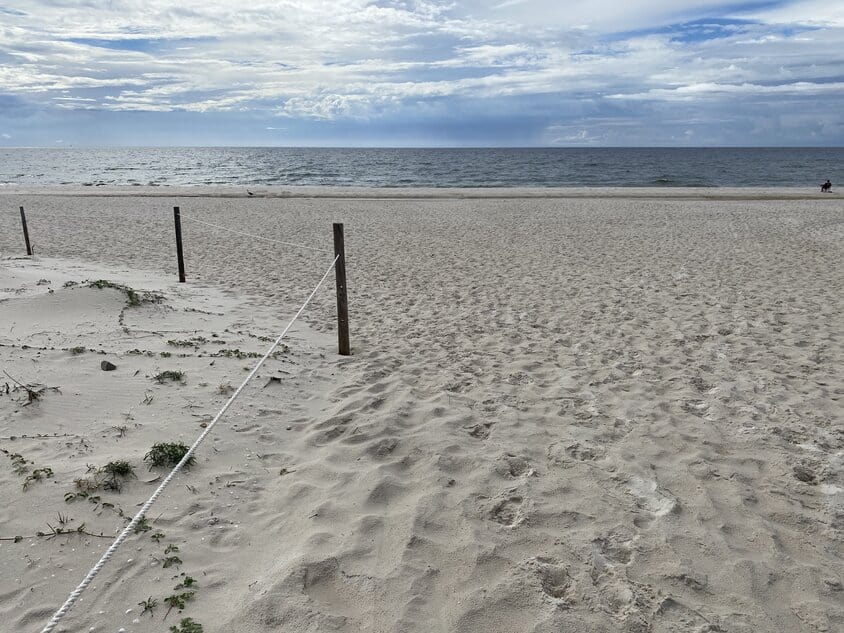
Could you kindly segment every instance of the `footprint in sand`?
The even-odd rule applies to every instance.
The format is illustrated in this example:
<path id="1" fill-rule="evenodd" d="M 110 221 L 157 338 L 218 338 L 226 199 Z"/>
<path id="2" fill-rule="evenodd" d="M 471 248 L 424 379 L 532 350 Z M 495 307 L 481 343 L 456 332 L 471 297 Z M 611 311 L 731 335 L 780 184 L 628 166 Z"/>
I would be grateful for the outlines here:
<path id="1" fill-rule="evenodd" d="M 399 444 L 399 440 L 396 438 L 383 438 L 367 446 L 366 453 L 371 457 L 375 459 L 384 459 L 390 456 Z"/>
<path id="2" fill-rule="evenodd" d="M 522 501 L 522 497 L 518 496 L 512 496 L 497 503 L 492 509 L 489 514 L 489 518 L 498 523 L 507 527 L 513 527 L 524 521 L 524 516 L 521 510 Z"/>
<path id="3" fill-rule="evenodd" d="M 593 580 L 615 567 L 619 565 L 628 565 L 633 558 L 632 539 L 623 533 L 611 533 L 606 536 L 598 538 L 593 541 L 591 566 Z"/>
<path id="4" fill-rule="evenodd" d="M 660 488 L 655 481 L 643 479 L 632 475 L 627 481 L 628 493 L 635 497 L 637 506 L 642 509 L 652 514 L 656 517 L 661 517 L 670 514 L 676 514 L 680 512 L 680 505 L 678 501 L 675 497 L 665 490 Z"/>
<path id="5" fill-rule="evenodd" d="M 605 454 L 605 449 L 599 446 L 586 443 L 581 443 L 575 442 L 567 446 L 565 450 L 567 455 L 574 459 L 581 461 L 593 461 L 602 458 Z"/>
<path id="6" fill-rule="evenodd" d="M 654 615 L 650 630 L 654 633 L 673 633 L 677 631 L 691 631 L 703 633 L 714 633 L 725 630 L 705 617 L 698 611 L 683 604 L 668 596 L 662 600 Z"/>
<path id="7" fill-rule="evenodd" d="M 627 577 L 626 567 L 632 562 L 634 552 L 633 547 L 633 538 L 623 530 L 619 530 L 594 540 L 592 546 L 590 574 L 596 589 L 593 599 L 597 601 L 600 609 L 612 614 L 621 621 L 623 627 L 618 630 L 642 633 L 651 631 L 653 607 L 657 599 L 657 593 L 648 585 L 635 582 Z"/>
<path id="8" fill-rule="evenodd" d="M 494 424 L 490 422 L 486 422 L 488 423 L 477 424 L 470 427 L 466 427 L 470 436 L 479 439 L 487 439 L 490 434 L 490 430 L 493 425 Z"/>
<path id="9" fill-rule="evenodd" d="M 537 476 L 536 472 L 527 458 L 508 453 L 499 459 L 495 467 L 495 471 L 501 476 L 508 479 L 516 479 Z"/>
<path id="10" fill-rule="evenodd" d="M 606 453 L 605 449 L 598 445 L 588 441 L 578 442 L 567 442 L 551 444 L 545 452 L 550 462 L 558 466 L 565 468 L 573 467 L 577 461 L 586 462 L 591 462 L 596 461 L 604 457 Z"/>
<path id="11" fill-rule="evenodd" d="M 536 574 L 540 582 L 540 586 L 543 592 L 549 597 L 555 600 L 560 604 L 569 603 L 573 601 L 573 596 L 575 588 L 575 584 L 566 567 L 553 559 L 541 557 L 535 558 Z"/>
<path id="12" fill-rule="evenodd" d="M 710 405 L 706 401 L 700 400 L 688 400 L 682 402 L 681 408 L 685 412 L 698 417 L 705 417 L 709 412 Z"/>
<path id="13" fill-rule="evenodd" d="M 521 372 L 517 372 L 509 374 L 506 380 L 507 383 L 513 385 L 525 385 L 530 384 L 534 381 L 527 373 L 519 371 Z"/>

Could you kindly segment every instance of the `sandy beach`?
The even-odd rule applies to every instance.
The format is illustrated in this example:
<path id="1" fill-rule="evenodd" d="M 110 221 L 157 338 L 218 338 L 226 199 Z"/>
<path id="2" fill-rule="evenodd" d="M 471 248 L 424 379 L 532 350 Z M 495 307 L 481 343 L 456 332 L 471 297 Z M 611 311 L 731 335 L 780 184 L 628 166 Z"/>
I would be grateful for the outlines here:
<path id="1" fill-rule="evenodd" d="M 357 190 L 329 189 L 225 190 L 137 188 L 0 190 L 0 339 L 0 395 L 0 629 L 38 632 L 167 472 L 143 461 L 155 442 L 192 442 L 297 310 L 332 261 L 331 222 L 345 223 L 353 356 L 337 356 L 334 286 L 330 278 L 286 339 L 147 517 L 146 529 L 129 538 L 56 631 L 160 633 L 190 617 L 210 633 L 418 632 L 503 633 L 833 632 L 844 629 L 844 300 L 844 207 L 841 197 L 788 189 Z M 188 284 L 177 284 L 172 206 L 182 208 Z M 121 459 L 135 470 L 114 488 L 103 484 L 102 468 Z M 321 250 L 306 250 L 214 229 L 191 219 Z M 25 257 L 18 207 L 26 209 L 35 258 Z"/>

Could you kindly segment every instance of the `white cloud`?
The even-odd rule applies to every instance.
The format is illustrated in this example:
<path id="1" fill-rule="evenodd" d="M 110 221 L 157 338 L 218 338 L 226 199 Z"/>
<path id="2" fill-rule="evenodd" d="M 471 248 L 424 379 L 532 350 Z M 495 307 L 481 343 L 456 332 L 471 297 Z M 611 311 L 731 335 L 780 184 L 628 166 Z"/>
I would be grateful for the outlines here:
<path id="1" fill-rule="evenodd" d="M 254 0 L 244 5 L 226 0 L 126 0 L 4 0 L 4 6 L 12 11 L 0 26 L 0 91 L 55 108 L 164 112 L 219 112 L 262 111 L 282 118 L 367 121 L 408 108 L 428 111 L 425 103 L 443 99 L 472 100 L 496 109 L 507 98 L 558 96 L 565 103 L 726 102 L 747 97 L 785 99 L 809 96 L 840 101 L 844 61 L 844 5 L 830 0 L 795 1 L 773 8 L 759 1 L 737 15 L 728 0 L 594 0 L 588 4 L 554 0 L 507 0 L 494 4 L 480 0 L 379 0 Z M 567 125 L 542 132 L 547 142 L 594 144 L 604 138 L 581 125 Z M 730 17 L 757 19 L 756 24 L 730 24 L 717 21 L 680 31 L 658 28 L 690 19 Z M 807 31 L 798 25 L 811 22 L 817 27 Z M 544 120 L 556 120 L 553 111 Z"/>
<path id="2" fill-rule="evenodd" d="M 788 24 L 804 24 L 831 27 L 844 27 L 844 4 L 837 0 L 802 0 L 773 7 L 765 6 L 755 9 L 746 9 L 738 14 L 742 17 L 759 20 L 767 23 Z"/>
<path id="3" fill-rule="evenodd" d="M 653 89 L 640 93 L 607 95 L 608 99 L 697 101 L 706 98 L 728 98 L 734 96 L 759 96 L 772 95 L 805 96 L 839 95 L 844 94 L 844 82 L 824 83 L 796 82 L 796 83 L 776 85 L 761 85 L 748 83 L 740 84 L 729 84 L 707 83 L 687 85 L 671 89 Z"/>
<path id="4" fill-rule="evenodd" d="M 466 15 L 483 16 L 487 19 L 505 21 L 515 25 L 564 30 L 571 29 L 587 29 L 596 33 L 603 33 L 651 28 L 716 14 L 720 15 L 737 4 L 734 0 L 634 0 L 591 0 L 587 2 L 569 2 L 558 0 L 509 0 L 490 7 L 487 0 L 466 0 L 456 3 Z M 749 4 L 762 6 L 769 4 L 763 0 L 751 0 Z"/>

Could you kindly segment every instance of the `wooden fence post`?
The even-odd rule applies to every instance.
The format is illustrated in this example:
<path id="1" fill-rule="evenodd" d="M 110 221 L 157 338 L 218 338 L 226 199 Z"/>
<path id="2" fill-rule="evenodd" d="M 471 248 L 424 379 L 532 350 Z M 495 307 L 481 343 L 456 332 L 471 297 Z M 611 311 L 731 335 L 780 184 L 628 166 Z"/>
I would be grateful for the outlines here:
<path id="1" fill-rule="evenodd" d="M 32 256 L 33 254 L 29 236 L 28 232 L 28 228 L 26 219 L 24 207 L 20 206 L 20 212 L 21 218 L 23 231 L 27 253 L 28 256 Z"/>
<path id="2" fill-rule="evenodd" d="M 185 270 L 183 252 L 180 213 L 180 209 L 177 205 L 174 209 L 174 216 L 176 239 L 177 256 L 178 262 L 179 282 L 183 283 L 186 281 L 185 276 Z"/>
<path id="3" fill-rule="evenodd" d="M 347 286 L 346 279 L 346 265 L 344 243 L 344 225 L 340 223 L 334 223 L 333 228 L 335 257 L 338 257 L 335 266 L 338 324 L 338 340 L 339 354 L 344 356 L 351 355 L 349 331 Z"/>

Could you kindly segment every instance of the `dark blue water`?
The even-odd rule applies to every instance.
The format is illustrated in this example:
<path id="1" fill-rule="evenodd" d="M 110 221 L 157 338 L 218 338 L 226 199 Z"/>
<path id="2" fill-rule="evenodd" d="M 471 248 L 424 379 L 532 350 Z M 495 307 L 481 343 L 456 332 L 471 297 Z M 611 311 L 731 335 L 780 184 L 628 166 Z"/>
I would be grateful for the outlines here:
<path id="1" fill-rule="evenodd" d="M 844 181 L 844 148 L 607 148 L 501 149 L 326 149 L 304 148 L 122 148 L 100 149 L 64 148 L 60 149 L 0 149 L 0 186 L 81 185 L 89 186 L 128 185 L 212 185 L 263 186 L 312 185 L 384 187 L 498 187 L 633 186 L 656 187 L 692 186 L 701 187 L 738 186 L 815 186 L 828 178 L 835 184 Z"/>

